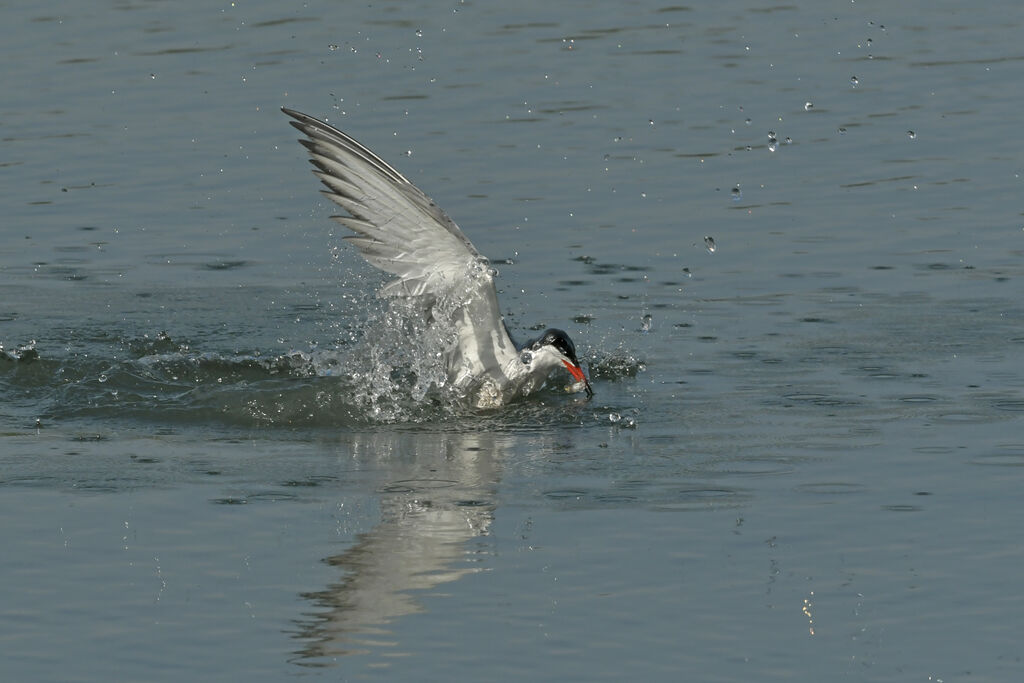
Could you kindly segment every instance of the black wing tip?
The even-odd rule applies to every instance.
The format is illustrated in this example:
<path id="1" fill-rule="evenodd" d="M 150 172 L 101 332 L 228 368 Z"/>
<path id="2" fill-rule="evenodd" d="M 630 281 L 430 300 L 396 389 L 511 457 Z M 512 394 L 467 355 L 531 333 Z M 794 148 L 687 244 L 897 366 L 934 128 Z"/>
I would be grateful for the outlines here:
<path id="1" fill-rule="evenodd" d="M 318 120 L 311 116 L 298 111 L 285 107 L 281 107 L 282 112 L 293 119 L 287 122 L 292 126 L 307 136 L 312 137 L 316 131 L 320 130 L 331 129 L 329 125 Z"/>
<path id="2" fill-rule="evenodd" d="M 315 138 L 317 132 L 322 131 L 328 134 L 332 133 L 337 134 L 341 132 L 332 126 L 307 114 L 282 106 L 281 111 L 294 120 L 289 121 L 289 124 L 310 138 Z"/>
<path id="3" fill-rule="evenodd" d="M 301 112 L 282 106 L 281 111 L 286 115 L 292 118 L 289 122 L 290 125 L 303 132 L 305 132 L 304 127 L 311 123 L 312 119 L 311 117 Z"/>

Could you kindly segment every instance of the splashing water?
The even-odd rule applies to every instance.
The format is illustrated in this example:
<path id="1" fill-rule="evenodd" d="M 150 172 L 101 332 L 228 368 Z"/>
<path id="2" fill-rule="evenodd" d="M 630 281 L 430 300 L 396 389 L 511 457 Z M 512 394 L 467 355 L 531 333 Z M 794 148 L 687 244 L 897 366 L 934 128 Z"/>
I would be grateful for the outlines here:
<path id="1" fill-rule="evenodd" d="M 395 298 L 370 300 L 357 296 L 324 308 L 331 313 L 317 327 L 332 338 L 331 343 L 310 341 L 304 348 L 269 353 L 259 348 L 238 349 L 238 340 L 249 337 L 243 329 L 209 335 L 207 325 L 198 325 L 191 340 L 172 332 L 141 333 L 136 329 L 118 331 L 106 325 L 69 331 L 44 332 L 39 342 L 13 343 L 0 347 L 0 392 L 16 398 L 0 422 L 18 430 L 38 424 L 45 431 L 63 424 L 100 433 L 114 425 L 158 425 L 169 430 L 185 424 L 244 429 L 257 427 L 333 429 L 359 425 L 404 422 L 417 423 L 456 419 L 481 420 L 480 414 L 449 383 L 446 361 L 457 340 L 454 314 L 468 303 L 458 293 L 426 300 Z M 562 393 L 565 378 L 555 375 L 539 400 L 524 400 L 502 410 L 500 419 L 541 419 L 532 408 L 544 404 L 543 419 L 574 419 L 554 404 L 576 413 L 580 406 Z M 584 361 L 592 378 L 611 380 L 635 376 L 643 364 L 621 349 L 608 353 L 591 347 Z M 481 274 L 491 275 L 485 264 L 479 264 Z M 265 344 L 275 337 L 263 334 Z M 173 320 L 163 322 L 176 330 Z"/>
<path id="2" fill-rule="evenodd" d="M 393 299 L 381 315 L 369 322 L 364 334 L 364 342 L 339 359 L 339 364 L 354 382 L 351 399 L 372 421 L 389 422 L 423 419 L 430 419 L 421 411 L 425 403 L 440 413 L 457 411 L 459 398 L 448 386 L 447 369 L 447 356 L 456 343 L 456 330 L 450 316 L 458 303 L 451 298 L 445 298 L 426 308 L 414 299 Z M 313 365 L 322 375 L 327 368 L 319 357 Z"/>

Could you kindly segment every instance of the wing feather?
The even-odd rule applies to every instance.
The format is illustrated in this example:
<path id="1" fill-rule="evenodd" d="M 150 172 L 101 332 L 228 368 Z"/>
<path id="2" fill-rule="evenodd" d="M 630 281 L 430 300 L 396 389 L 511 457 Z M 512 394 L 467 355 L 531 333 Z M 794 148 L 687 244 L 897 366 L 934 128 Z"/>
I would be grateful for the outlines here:
<path id="1" fill-rule="evenodd" d="M 308 149 L 315 174 L 325 186 L 324 194 L 350 214 L 333 218 L 357 234 L 347 238 L 371 264 L 399 277 L 381 291 L 382 295 L 437 293 L 433 290 L 444 282 L 450 285 L 469 275 L 470 269 L 483 258 L 450 217 L 430 198 L 390 165 L 356 140 L 327 124 L 297 111 L 282 109 L 294 119 L 290 123 L 308 137 L 299 141 Z"/>
<path id="2" fill-rule="evenodd" d="M 385 161 L 352 138 L 320 120 L 284 107 L 283 112 L 294 119 L 290 123 L 307 137 L 299 140 L 308 151 L 315 174 L 325 186 L 324 194 L 349 214 L 332 217 L 354 233 L 343 238 L 355 246 L 369 263 L 397 277 L 381 289 L 380 296 L 420 297 L 425 302 L 433 302 L 445 296 L 460 303 L 451 314 L 459 339 L 449 358 L 449 373 L 457 385 L 469 386 L 486 378 L 499 383 L 504 367 L 517 364 L 518 354 L 501 318 L 492 274 L 485 260 L 454 222 L 435 202 Z"/>

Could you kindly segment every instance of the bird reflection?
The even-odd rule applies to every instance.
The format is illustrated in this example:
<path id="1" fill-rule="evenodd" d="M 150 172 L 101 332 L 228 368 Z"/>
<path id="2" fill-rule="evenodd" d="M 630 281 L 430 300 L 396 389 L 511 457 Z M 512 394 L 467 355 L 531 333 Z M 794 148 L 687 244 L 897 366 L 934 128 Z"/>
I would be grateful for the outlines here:
<path id="1" fill-rule="evenodd" d="M 396 647 L 397 643 L 389 636 L 388 624 L 398 618 L 425 611 L 415 595 L 479 570 L 479 560 L 466 542 L 487 534 L 494 515 L 499 458 L 504 445 L 496 434 L 444 434 L 391 432 L 359 435 L 350 446 L 355 457 L 383 470 L 385 481 L 380 487 L 381 521 L 369 531 L 358 535 L 353 545 L 324 561 L 342 571 L 342 577 L 322 590 L 302 595 L 315 606 L 294 637 L 306 643 L 293 662 L 308 666 L 330 666 L 335 657 Z"/>

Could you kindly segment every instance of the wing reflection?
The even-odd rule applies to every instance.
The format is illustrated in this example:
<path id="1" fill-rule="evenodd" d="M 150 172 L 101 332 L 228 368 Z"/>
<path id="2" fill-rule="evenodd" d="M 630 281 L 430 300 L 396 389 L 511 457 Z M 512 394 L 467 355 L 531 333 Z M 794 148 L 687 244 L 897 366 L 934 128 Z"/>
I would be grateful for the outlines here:
<path id="1" fill-rule="evenodd" d="M 386 627 L 396 618 L 424 611 L 414 592 L 431 589 L 479 570 L 478 561 L 465 542 L 487 533 L 492 520 L 503 442 L 493 434 L 391 433 L 362 434 L 351 444 L 354 455 L 383 470 L 384 483 L 380 489 L 381 520 L 372 530 L 358 535 L 354 544 L 340 554 L 324 560 L 343 572 L 343 577 L 323 590 L 302 595 L 316 607 L 294 636 L 307 644 L 297 652 L 296 664 L 327 667 L 331 658 L 396 646 Z"/>

